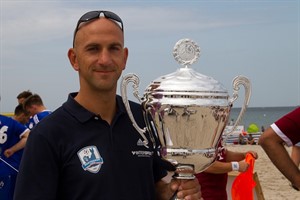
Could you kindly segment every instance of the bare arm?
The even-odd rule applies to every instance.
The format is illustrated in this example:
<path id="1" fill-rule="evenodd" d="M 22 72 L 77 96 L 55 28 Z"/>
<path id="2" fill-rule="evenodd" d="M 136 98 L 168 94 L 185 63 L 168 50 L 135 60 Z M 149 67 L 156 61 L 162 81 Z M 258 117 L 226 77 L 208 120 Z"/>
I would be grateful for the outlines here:
<path id="1" fill-rule="evenodd" d="M 257 157 L 257 153 L 252 151 L 246 152 L 245 153 L 239 152 L 235 152 L 227 150 L 226 151 L 226 162 L 215 161 L 209 168 L 205 170 L 205 172 L 210 173 L 218 174 L 223 173 L 227 173 L 233 171 L 231 162 L 233 161 L 237 161 L 239 164 L 239 172 L 243 172 L 247 170 L 249 166 L 244 160 L 247 153 L 251 153 L 256 159 Z"/>
<path id="2" fill-rule="evenodd" d="M 273 163 L 286 178 L 294 185 L 298 188 L 300 189 L 300 172 L 298 168 L 293 162 L 283 144 L 283 140 L 276 134 L 272 128 L 268 128 L 262 135 L 259 140 L 259 143 L 262 147 L 270 159 Z"/>
<path id="3" fill-rule="evenodd" d="M 235 152 L 227 150 L 226 151 L 226 160 L 227 162 L 236 161 L 241 161 L 245 159 L 246 153 L 244 152 Z"/>
<path id="4" fill-rule="evenodd" d="M 300 146 L 294 146 L 292 147 L 291 158 L 295 164 L 295 165 L 299 167 L 300 161 Z"/>
<path id="5" fill-rule="evenodd" d="M 27 130 L 21 137 L 20 141 L 5 151 L 4 154 L 7 158 L 11 156 L 16 152 L 19 151 L 19 150 L 24 148 L 26 144 L 28 136 L 30 132 L 30 130 Z"/>
<path id="6" fill-rule="evenodd" d="M 226 154 L 226 160 L 227 162 L 236 161 L 240 161 L 244 160 L 247 154 L 250 153 L 251 153 L 256 160 L 258 158 L 258 154 L 254 151 L 240 152 L 235 152 L 227 150 L 226 152 L 227 156 Z"/>

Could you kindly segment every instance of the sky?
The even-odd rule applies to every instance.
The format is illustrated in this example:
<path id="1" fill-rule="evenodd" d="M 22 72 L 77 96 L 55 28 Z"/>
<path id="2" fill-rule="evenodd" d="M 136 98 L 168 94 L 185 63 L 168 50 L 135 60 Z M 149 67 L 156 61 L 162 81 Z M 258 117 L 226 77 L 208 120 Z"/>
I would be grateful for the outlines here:
<path id="1" fill-rule="evenodd" d="M 300 34 L 299 27 L 300 4 L 298 0 L 277 0 L 203 1 L 193 1 L 189 0 L 181 1 L 112 1 L 100 1 L 38 0 L 32 1 L 0 0 L 0 97 L 0 112 L 12 112 L 17 104 L 16 95 L 25 90 L 29 90 L 40 95 L 48 109 L 54 110 L 67 100 L 68 94 L 79 90 L 78 75 L 72 68 L 67 57 L 67 51 L 72 45 L 72 35 L 78 19 L 85 13 L 92 10 L 109 10 L 118 14 L 123 19 L 125 35 L 125 46 L 129 48 L 129 58 L 123 75 L 134 72 L 140 79 L 139 91 L 141 96 L 144 90 L 151 82 L 159 77 L 173 72 L 181 67 L 175 60 L 172 54 L 174 46 L 179 39 L 188 38 L 196 42 L 201 48 L 201 55 L 199 59 L 192 67 L 197 72 L 217 80 L 227 88 L 229 95 L 233 94 L 232 81 L 236 76 L 241 75 L 248 77 L 251 83 L 251 96 L 249 107 L 295 106 L 300 105 Z M 244 89 L 240 88 L 238 100 L 234 103 L 234 107 L 240 107 L 243 103 Z M 129 90 L 129 98 L 136 101 Z"/>

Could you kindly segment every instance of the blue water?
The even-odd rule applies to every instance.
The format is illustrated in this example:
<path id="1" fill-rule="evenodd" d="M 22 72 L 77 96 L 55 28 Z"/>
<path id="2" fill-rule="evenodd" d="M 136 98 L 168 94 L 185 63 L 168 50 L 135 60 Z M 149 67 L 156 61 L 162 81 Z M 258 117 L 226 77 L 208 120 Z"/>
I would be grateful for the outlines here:
<path id="1" fill-rule="evenodd" d="M 253 107 L 247 108 L 247 109 L 240 123 L 240 125 L 244 125 L 246 129 L 251 123 L 255 123 L 260 129 L 263 125 L 265 129 L 266 128 L 270 126 L 271 124 L 284 115 L 288 113 L 296 108 L 296 106 L 292 106 L 294 107 Z M 240 108 L 233 108 L 230 115 L 229 122 L 231 118 L 232 119 L 236 120 L 240 111 Z"/>

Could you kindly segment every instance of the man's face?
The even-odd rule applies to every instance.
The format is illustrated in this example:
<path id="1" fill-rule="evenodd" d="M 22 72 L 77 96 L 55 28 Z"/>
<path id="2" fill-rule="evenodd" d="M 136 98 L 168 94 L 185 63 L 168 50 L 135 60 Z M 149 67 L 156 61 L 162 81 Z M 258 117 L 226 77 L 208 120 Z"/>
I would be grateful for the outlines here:
<path id="1" fill-rule="evenodd" d="M 37 114 L 37 109 L 35 105 L 30 105 L 32 106 L 26 106 L 25 111 L 26 109 L 27 114 L 28 112 L 30 116 L 32 116 L 36 114 Z"/>
<path id="2" fill-rule="evenodd" d="M 30 116 L 31 115 L 23 113 L 18 117 L 18 121 L 23 124 L 24 124 L 28 123 Z"/>
<path id="3" fill-rule="evenodd" d="M 80 82 L 81 88 L 87 88 L 91 90 L 104 91 L 115 91 L 117 86 L 117 82 L 122 72 L 125 68 L 128 54 L 127 48 L 124 48 L 124 42 L 123 33 L 119 27 L 115 23 L 108 19 L 104 18 L 100 18 L 88 23 L 84 25 L 78 30 L 75 41 L 75 47 L 69 50 L 68 56 L 74 69 L 79 72 Z"/>

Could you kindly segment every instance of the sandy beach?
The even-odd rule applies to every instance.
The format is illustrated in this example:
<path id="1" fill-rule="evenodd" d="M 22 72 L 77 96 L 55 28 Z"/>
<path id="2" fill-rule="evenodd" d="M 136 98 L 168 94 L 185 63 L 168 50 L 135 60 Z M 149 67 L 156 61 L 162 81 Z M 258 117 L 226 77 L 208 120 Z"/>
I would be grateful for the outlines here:
<path id="1" fill-rule="evenodd" d="M 270 160 L 266 154 L 263 150 L 259 145 L 228 145 L 227 148 L 232 151 L 236 151 L 243 152 L 247 151 L 252 150 L 257 152 L 259 157 L 256 161 L 254 166 L 254 170 L 258 175 L 259 180 L 262 188 L 265 200 L 300 200 L 300 192 L 295 190 L 289 186 L 289 182 L 277 169 Z M 291 148 L 286 148 L 290 153 Z"/>

